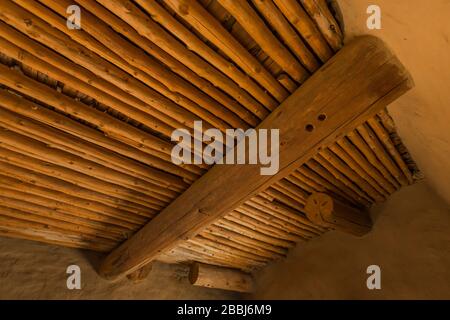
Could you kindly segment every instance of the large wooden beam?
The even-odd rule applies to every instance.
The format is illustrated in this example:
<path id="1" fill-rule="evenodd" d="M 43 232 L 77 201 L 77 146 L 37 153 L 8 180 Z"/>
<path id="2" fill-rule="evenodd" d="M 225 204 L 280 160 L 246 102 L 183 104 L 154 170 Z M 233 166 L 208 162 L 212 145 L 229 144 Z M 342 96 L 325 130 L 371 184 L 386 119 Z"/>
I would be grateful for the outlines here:
<path id="1" fill-rule="evenodd" d="M 194 236 L 218 218 L 226 214 L 299 167 L 323 148 L 332 143 L 368 119 L 411 88 L 413 84 L 409 74 L 395 56 L 387 49 L 382 41 L 374 37 L 367 36 L 356 39 L 342 49 L 261 123 L 258 128 L 279 129 L 280 136 L 279 159 L 279 172 L 272 176 L 260 176 L 260 168 L 256 165 L 216 165 L 137 233 L 110 254 L 101 265 L 100 274 L 109 279 L 114 279 L 134 271 L 151 261 L 161 253 Z"/>

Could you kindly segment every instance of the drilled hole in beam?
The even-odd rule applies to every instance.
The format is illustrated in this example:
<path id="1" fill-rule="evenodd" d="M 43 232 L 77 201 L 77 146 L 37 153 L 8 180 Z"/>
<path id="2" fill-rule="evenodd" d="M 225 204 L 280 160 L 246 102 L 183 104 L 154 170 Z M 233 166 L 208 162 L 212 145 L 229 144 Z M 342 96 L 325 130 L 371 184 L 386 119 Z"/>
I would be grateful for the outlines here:
<path id="1" fill-rule="evenodd" d="M 318 116 L 318 120 L 321 121 L 325 121 L 327 117 L 325 114 L 321 114 Z"/>
<path id="2" fill-rule="evenodd" d="M 314 130 L 314 126 L 312 124 L 308 124 L 305 126 L 305 130 L 308 132 L 312 132 Z"/>

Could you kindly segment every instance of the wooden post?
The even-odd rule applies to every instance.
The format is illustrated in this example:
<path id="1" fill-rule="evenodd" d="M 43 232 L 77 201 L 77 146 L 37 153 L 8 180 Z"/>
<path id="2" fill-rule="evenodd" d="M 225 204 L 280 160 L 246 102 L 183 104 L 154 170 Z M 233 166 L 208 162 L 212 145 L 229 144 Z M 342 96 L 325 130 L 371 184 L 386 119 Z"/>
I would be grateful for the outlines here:
<path id="1" fill-rule="evenodd" d="M 361 236 L 367 234 L 371 230 L 372 224 L 368 210 L 360 210 L 333 199 L 332 197 L 324 193 L 313 193 L 308 198 L 305 207 L 305 211 L 308 218 L 309 219 L 316 224 L 326 228 L 335 229 L 358 236 Z"/>
<path id="2" fill-rule="evenodd" d="M 240 292 L 251 292 L 253 289 L 253 278 L 248 274 L 238 270 L 216 266 L 199 263 L 196 262 L 191 265 L 189 275 L 189 280 L 192 285 Z"/>
<path id="3" fill-rule="evenodd" d="M 256 129 L 278 129 L 280 138 L 279 151 L 279 171 L 273 175 L 261 175 L 259 165 L 217 165 L 213 167 L 137 233 L 116 249 L 106 258 L 100 269 L 100 274 L 109 279 L 114 279 L 134 271 L 153 260 L 160 254 L 187 240 L 192 239 L 206 227 L 289 174 L 298 168 L 321 150 L 349 132 L 384 108 L 411 88 L 413 84 L 409 74 L 395 56 L 389 51 L 381 40 L 370 36 L 357 38 L 342 49 L 262 122 Z"/>

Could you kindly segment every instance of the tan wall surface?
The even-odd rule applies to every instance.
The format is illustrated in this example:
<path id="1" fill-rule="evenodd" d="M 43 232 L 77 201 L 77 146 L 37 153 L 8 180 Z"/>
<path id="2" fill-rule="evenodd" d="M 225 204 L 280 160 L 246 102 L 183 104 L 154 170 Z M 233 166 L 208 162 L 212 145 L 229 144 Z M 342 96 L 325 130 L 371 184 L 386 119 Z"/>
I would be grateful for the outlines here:
<path id="1" fill-rule="evenodd" d="M 257 275 L 257 289 L 252 298 L 265 299 L 443 299 L 450 299 L 450 207 L 423 182 L 416 185 L 403 189 L 382 205 L 373 210 L 375 225 L 372 232 L 360 239 L 338 232 L 330 232 L 321 237 L 311 241 L 292 250 L 287 258 L 271 265 Z M 368 290 L 366 284 L 368 276 L 366 272 L 368 265 L 379 265 L 381 269 L 381 290 Z"/>
<path id="2" fill-rule="evenodd" d="M 450 0 L 337 0 L 342 12 L 347 37 L 347 41 L 356 35 L 369 34 L 382 38 L 392 49 L 410 72 L 415 82 L 416 87 L 396 101 L 388 108 L 397 125 L 400 136 L 425 175 L 429 184 L 450 204 L 450 44 Z M 366 12 L 368 6 L 373 4 L 378 5 L 381 10 L 381 30 L 367 30 L 366 21 L 369 16 Z"/>
<path id="3" fill-rule="evenodd" d="M 102 279 L 96 273 L 91 264 L 100 262 L 100 256 L 94 253 L 43 244 L 24 240 L 4 238 L 0 237 L 0 299 L 228 299 L 238 297 L 236 294 L 220 290 L 190 286 L 187 276 L 187 268 L 180 265 L 170 265 L 159 263 L 155 263 L 152 270 L 146 279 L 138 283 L 134 283 L 127 279 L 112 283 Z M 66 268 L 72 264 L 77 264 L 81 269 L 82 290 L 68 290 L 66 284 L 67 277 Z"/>

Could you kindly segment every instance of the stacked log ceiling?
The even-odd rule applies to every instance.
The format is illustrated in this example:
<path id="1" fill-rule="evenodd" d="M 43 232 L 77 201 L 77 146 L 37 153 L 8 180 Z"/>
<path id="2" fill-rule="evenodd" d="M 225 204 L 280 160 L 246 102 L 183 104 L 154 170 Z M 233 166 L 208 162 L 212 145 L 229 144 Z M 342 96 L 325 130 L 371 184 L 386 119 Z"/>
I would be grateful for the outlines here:
<path id="1" fill-rule="evenodd" d="M 255 0 L 239 1 L 217 0 L 116 0 L 2 0 L 0 4 L 0 236 L 16 237 L 72 247 L 109 252 L 157 216 L 211 168 L 204 164 L 175 165 L 171 160 L 171 151 L 175 143 L 170 138 L 174 129 L 193 130 L 194 121 L 202 120 L 204 129 L 256 128 L 343 46 L 343 31 L 325 0 Z M 260 192 L 203 228 L 198 234 L 159 255 L 158 259 L 170 262 L 196 261 L 249 272 L 285 255 L 296 244 L 319 236 L 329 229 L 312 222 L 306 217 L 305 204 L 312 193 L 325 193 L 341 203 L 359 208 L 383 201 L 401 187 L 413 183 L 419 176 L 415 165 L 396 133 L 395 127 L 387 112 L 383 111 L 339 138 Z M 81 8 L 81 30 L 67 28 L 68 6 L 74 4 Z"/>
<path id="2" fill-rule="evenodd" d="M 281 236 L 267 226 L 257 228 L 256 219 L 243 217 L 228 213 L 261 192 L 266 192 L 273 196 L 269 191 L 274 183 L 280 185 L 278 181 L 303 164 L 312 156 L 330 145 L 335 140 L 365 121 L 413 87 L 413 83 L 408 73 L 394 55 L 387 49 L 382 41 L 372 37 L 360 37 L 345 47 L 315 76 L 311 78 L 258 126 L 258 129 L 278 129 L 281 137 L 279 152 L 279 172 L 272 176 L 261 175 L 257 166 L 235 164 L 226 166 L 216 165 L 130 239 L 112 252 L 104 261 L 100 269 L 101 275 L 113 279 L 134 271 L 156 258 L 160 252 L 168 251 L 175 246 L 186 246 L 185 241 L 195 237 L 204 228 L 219 218 L 224 217 L 221 224 L 254 238 L 282 247 L 292 247 L 301 237 L 287 234 Z M 338 171 L 339 167 L 334 167 L 336 177 L 346 185 L 351 186 L 351 177 L 345 177 L 344 173 Z M 362 199 L 369 201 L 370 197 L 361 190 L 348 187 Z M 299 192 L 294 194 L 303 207 L 306 193 Z M 320 163 L 327 161 L 326 156 L 320 155 Z M 235 191 L 230 193 L 228 187 Z"/>

